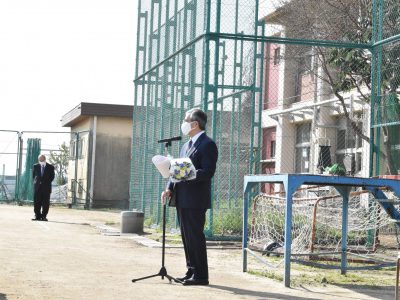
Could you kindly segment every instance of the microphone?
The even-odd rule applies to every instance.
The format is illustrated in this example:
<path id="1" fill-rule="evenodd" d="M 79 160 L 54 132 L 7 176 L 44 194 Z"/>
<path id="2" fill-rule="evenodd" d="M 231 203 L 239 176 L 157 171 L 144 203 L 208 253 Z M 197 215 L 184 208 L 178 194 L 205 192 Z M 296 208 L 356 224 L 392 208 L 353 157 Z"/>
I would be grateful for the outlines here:
<path id="1" fill-rule="evenodd" d="M 164 139 L 158 140 L 158 143 L 161 143 L 168 142 L 181 140 L 183 138 L 180 136 L 175 136 L 177 137 L 173 137 Z"/>

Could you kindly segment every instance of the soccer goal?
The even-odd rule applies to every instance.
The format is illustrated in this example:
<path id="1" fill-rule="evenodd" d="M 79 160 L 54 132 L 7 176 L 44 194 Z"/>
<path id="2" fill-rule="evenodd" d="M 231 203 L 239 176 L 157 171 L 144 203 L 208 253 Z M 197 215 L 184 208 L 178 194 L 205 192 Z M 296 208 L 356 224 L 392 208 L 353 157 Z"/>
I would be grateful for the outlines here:
<path id="1" fill-rule="evenodd" d="M 386 235 L 380 233 L 391 228 L 396 230 L 400 220 L 399 205 L 400 181 L 386 179 L 288 174 L 268 175 L 246 176 L 244 187 L 243 230 L 243 271 L 247 271 L 247 255 L 249 254 L 266 264 L 270 268 L 284 267 L 284 286 L 290 286 L 290 261 L 324 268 L 339 269 L 343 275 L 348 270 L 378 268 L 394 265 L 394 258 L 386 259 L 376 251 Z M 259 193 L 261 184 L 274 184 L 273 193 Z"/>

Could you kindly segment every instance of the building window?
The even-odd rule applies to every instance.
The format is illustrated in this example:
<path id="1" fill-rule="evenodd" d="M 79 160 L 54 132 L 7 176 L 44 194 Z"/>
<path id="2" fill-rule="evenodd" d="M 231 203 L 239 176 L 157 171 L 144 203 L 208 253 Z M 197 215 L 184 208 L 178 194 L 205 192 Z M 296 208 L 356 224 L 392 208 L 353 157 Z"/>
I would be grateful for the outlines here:
<path id="1" fill-rule="evenodd" d="M 279 52 L 281 52 L 280 47 L 278 47 L 274 49 L 274 53 L 273 62 L 274 65 L 278 65 L 280 62 L 281 57 L 281 53 Z"/>
<path id="2" fill-rule="evenodd" d="M 264 160 L 273 159 L 275 158 L 276 150 L 276 129 L 277 128 L 274 127 L 270 128 L 263 128 L 263 140 L 262 155 L 262 159 Z"/>
<path id="3" fill-rule="evenodd" d="M 337 120 L 338 130 L 337 129 L 336 154 L 335 152 L 336 159 L 336 163 L 346 168 L 346 172 L 350 174 L 354 174 L 360 172 L 362 168 L 362 139 L 354 132 L 352 128 L 348 126 L 348 121 L 343 118 Z M 364 128 L 362 122 L 357 122 L 357 126 L 360 128 Z"/>
<path id="4" fill-rule="evenodd" d="M 75 140 L 74 140 L 70 142 L 70 154 L 69 152 L 70 159 L 74 159 L 75 157 L 76 144 Z"/>
<path id="5" fill-rule="evenodd" d="M 75 140 L 71 141 L 70 144 L 70 153 L 69 153 L 71 161 L 72 160 L 78 158 L 83 158 L 84 156 L 85 139 L 80 139 L 77 141 Z M 78 145 L 77 144 L 78 141 Z"/>
<path id="6" fill-rule="evenodd" d="M 310 147 L 305 146 L 301 147 L 297 147 L 296 145 L 296 162 L 295 169 L 296 173 L 308 173 L 310 170 L 309 171 L 310 151 Z"/>
<path id="7" fill-rule="evenodd" d="M 310 170 L 309 162 L 310 164 L 310 149 L 311 127 L 311 123 L 305 123 L 297 126 L 296 129 L 295 161 L 295 173 L 308 173 Z"/>
<path id="8" fill-rule="evenodd" d="M 303 123 L 305 124 L 301 124 L 296 127 L 296 144 L 307 143 L 311 142 L 310 141 L 311 131 L 311 123 Z"/>
<path id="9" fill-rule="evenodd" d="M 273 139 L 270 143 L 270 156 L 271 158 L 275 158 L 276 148 L 276 141 L 274 140 Z"/>
<path id="10" fill-rule="evenodd" d="M 85 145 L 85 141 L 84 139 L 80 139 L 78 142 L 78 155 L 77 153 L 78 158 L 82 158 L 85 156 L 83 155 L 84 151 L 83 150 Z"/>

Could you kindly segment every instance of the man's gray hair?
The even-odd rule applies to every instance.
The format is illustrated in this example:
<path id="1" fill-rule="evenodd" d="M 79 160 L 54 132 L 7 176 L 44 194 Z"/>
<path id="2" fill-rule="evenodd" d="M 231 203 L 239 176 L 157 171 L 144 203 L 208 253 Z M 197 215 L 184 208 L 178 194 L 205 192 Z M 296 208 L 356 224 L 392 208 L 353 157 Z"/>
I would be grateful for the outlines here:
<path id="1" fill-rule="evenodd" d="M 43 154 L 39 154 L 38 159 L 39 161 L 41 156 L 42 157 L 43 156 L 46 161 L 46 156 Z"/>
<path id="2" fill-rule="evenodd" d="M 199 126 L 199 127 L 201 130 L 205 130 L 207 122 L 207 114 L 202 110 L 198 108 L 193 108 L 188 111 L 185 113 L 190 115 L 190 120 L 191 122 L 195 121 L 198 122 Z"/>

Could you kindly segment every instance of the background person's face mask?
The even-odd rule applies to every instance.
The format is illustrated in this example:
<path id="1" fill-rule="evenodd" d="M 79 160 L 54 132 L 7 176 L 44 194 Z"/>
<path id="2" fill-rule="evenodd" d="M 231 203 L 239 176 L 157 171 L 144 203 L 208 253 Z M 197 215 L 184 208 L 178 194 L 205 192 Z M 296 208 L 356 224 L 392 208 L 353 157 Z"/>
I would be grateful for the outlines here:
<path id="1" fill-rule="evenodd" d="M 182 134 L 186 136 L 189 135 L 190 131 L 192 130 L 191 126 L 191 122 L 188 122 L 184 121 L 181 126 L 181 128 Z"/>

